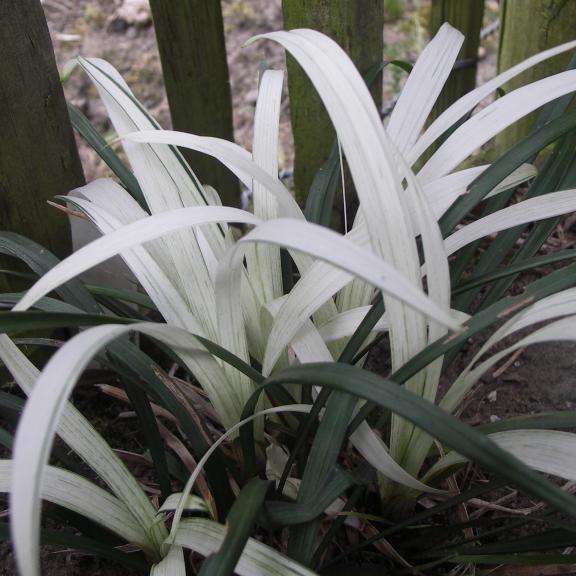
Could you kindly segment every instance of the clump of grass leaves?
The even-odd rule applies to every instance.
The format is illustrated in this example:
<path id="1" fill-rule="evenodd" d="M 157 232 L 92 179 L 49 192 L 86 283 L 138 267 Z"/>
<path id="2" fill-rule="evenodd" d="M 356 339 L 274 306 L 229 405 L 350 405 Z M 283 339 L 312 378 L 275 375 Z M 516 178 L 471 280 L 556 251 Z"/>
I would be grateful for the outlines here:
<path id="1" fill-rule="evenodd" d="M 61 262 L 33 242 L 11 233 L 0 234 L 0 251 L 18 255 L 39 278 L 24 295 L 1 296 L 13 309 L 0 315 L 3 333 L 40 328 L 85 327 L 58 349 L 40 373 L 6 333 L 0 336 L 0 357 L 28 398 L 24 406 L 12 393 L 0 397 L 3 412 L 21 413 L 15 439 L 2 429 L 1 442 L 13 449 L 13 459 L 0 461 L 0 490 L 10 493 L 12 539 L 22 575 L 39 574 L 39 540 L 61 543 L 139 567 L 152 566 L 151 575 L 186 573 L 186 548 L 206 557 L 201 574 L 311 574 L 339 562 L 363 558 L 400 573 L 457 563 L 563 563 L 575 560 L 561 551 L 576 540 L 567 519 L 576 517 L 576 499 L 541 473 L 576 481 L 576 435 L 563 429 L 576 425 L 573 412 L 527 416 L 476 429 L 452 415 L 490 367 L 520 348 L 541 342 L 575 339 L 576 268 L 567 266 L 529 285 L 519 297 L 504 295 L 516 274 L 539 265 L 574 258 L 571 250 L 536 256 L 558 218 L 576 209 L 573 175 L 575 112 L 566 110 L 576 79 L 573 69 L 513 91 L 472 114 L 477 105 L 506 81 L 537 63 L 576 46 L 574 41 L 532 57 L 461 98 L 426 128 L 426 120 L 454 64 L 464 38 L 445 24 L 417 61 L 387 125 L 383 126 L 364 82 L 344 52 L 331 39 L 311 30 L 275 32 L 254 39 L 280 42 L 307 72 L 331 117 L 360 202 L 352 228 L 344 236 L 314 222 L 325 222 L 340 167 L 336 153 L 313 186 L 306 216 L 277 176 L 278 123 L 283 72 L 268 69 L 261 76 L 252 153 L 228 141 L 163 130 L 139 103 L 117 71 L 104 60 L 79 58 L 78 63 L 96 85 L 129 161 L 130 171 L 77 110 L 70 109 L 75 126 L 100 152 L 121 181 L 99 179 L 61 199 L 96 225 L 103 235 Z M 158 483 L 159 509 L 120 458 L 68 399 L 77 381 L 94 358 L 117 373 L 125 389 L 114 391 L 135 409 Z M 203 152 L 220 160 L 253 194 L 254 212 L 221 206 L 217 193 L 199 182 L 177 148 Z M 486 522 L 467 515 L 466 502 L 510 484 L 542 503 L 538 515 Z M 533 133 L 493 164 L 462 169 L 458 166 L 502 130 L 539 107 L 544 107 Z M 146 294 L 84 284 L 77 276 L 116 255 L 120 254 Z M 440 376 L 467 340 L 490 329 L 492 334 L 441 396 L 438 392 Z M 41 498 L 75 513 L 69 519 L 84 536 L 40 530 Z M 386 379 L 362 368 L 368 349 L 384 335 L 389 339 L 391 371 Z M 185 380 L 169 376 L 144 351 L 133 334 L 154 342 L 160 357 L 173 359 L 188 376 Z M 545 527 L 540 534 L 493 545 L 496 534 L 533 519 Z M 456 471 L 469 460 L 490 479 L 462 487 Z M 93 471 L 89 474 L 54 443 L 56 435 Z M 531 163 L 543 147 L 554 146 L 539 174 Z M 519 201 L 510 203 L 517 184 L 531 183 Z M 476 242 L 497 235 L 480 256 Z M 386 426 L 375 426 L 377 414 L 388 418 Z M 163 322 L 150 321 L 149 309 L 162 316 Z M 348 531 L 357 531 L 361 537 L 347 541 Z"/>

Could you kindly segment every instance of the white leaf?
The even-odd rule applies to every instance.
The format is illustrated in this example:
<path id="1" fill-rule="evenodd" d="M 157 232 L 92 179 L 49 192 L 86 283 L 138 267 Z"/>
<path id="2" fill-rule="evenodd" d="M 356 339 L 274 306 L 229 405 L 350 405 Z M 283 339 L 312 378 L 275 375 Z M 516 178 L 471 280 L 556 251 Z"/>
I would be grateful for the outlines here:
<path id="1" fill-rule="evenodd" d="M 538 471 L 560 477 L 572 481 L 576 481 L 576 434 L 564 431 L 535 429 L 533 430 L 513 430 L 494 433 L 487 436 L 501 448 L 512 454 L 525 464 Z M 430 478 L 442 470 L 459 463 L 465 463 L 467 459 L 454 452 L 450 452 L 435 464 L 426 476 Z"/>
<path id="2" fill-rule="evenodd" d="M 198 136 L 180 132 L 165 130 L 157 130 L 155 131 L 145 131 L 128 134 L 123 137 L 124 141 L 170 145 L 175 145 L 204 153 L 216 158 L 234 172 L 246 186 L 252 188 L 252 178 L 256 179 L 264 185 L 271 194 L 275 197 L 282 215 L 298 218 L 303 218 L 302 213 L 296 202 L 284 186 L 278 179 L 276 175 L 273 176 L 253 162 L 250 153 L 234 143 L 217 138 Z"/>
<path id="3" fill-rule="evenodd" d="M 458 31 L 445 22 L 436 35 L 419 56 L 409 76 L 391 115 L 387 128 L 389 134 L 402 156 L 412 149 L 444 85 L 450 74 L 464 40 L 464 36 Z"/>
<path id="4" fill-rule="evenodd" d="M 351 336 L 359 326 L 372 306 L 362 306 L 354 308 L 341 313 L 333 317 L 322 325 L 318 326 L 318 330 L 324 341 L 328 342 Z M 374 332 L 381 332 L 388 330 L 388 324 L 386 318 L 382 317 L 376 324 L 374 328 Z"/>
<path id="5" fill-rule="evenodd" d="M 158 563 L 153 566 L 150 572 L 150 576 L 186 576 L 186 563 L 182 547 L 175 545 L 171 545 L 165 557 Z"/>
<path id="6" fill-rule="evenodd" d="M 78 475 L 57 467 L 48 466 L 41 490 L 41 498 L 64 507 L 77 513 L 112 531 L 128 542 L 146 549 L 150 546 L 149 537 L 146 530 L 137 523 L 128 506 L 118 499 L 93 483 Z M 0 460 L 0 492 L 5 493 L 10 491 L 13 462 L 9 460 Z"/>
<path id="7" fill-rule="evenodd" d="M 165 319 L 168 323 L 185 328 L 199 335 L 206 335 L 205 325 L 209 329 L 209 323 L 205 318 L 204 327 L 191 310 L 191 305 L 198 304 L 198 298 L 190 304 L 175 283 L 175 274 L 176 270 L 170 258 L 163 258 L 162 247 L 158 245 L 156 241 L 149 242 L 144 246 L 136 246 L 128 250 L 122 251 L 121 255 L 132 272 Z M 79 198 L 69 198 L 69 202 L 88 215 L 95 224 L 105 235 L 122 228 L 122 222 L 118 221 L 115 216 L 96 203 L 86 201 Z M 196 313 L 204 311 L 196 306 L 192 306 Z M 214 314 L 215 303 L 211 309 Z M 128 220 L 125 224 L 135 220 Z"/>
<path id="8" fill-rule="evenodd" d="M 184 208 L 168 212 L 163 212 L 135 222 L 96 240 L 70 256 L 61 262 L 46 274 L 30 289 L 22 300 L 14 309 L 19 310 L 25 310 L 40 298 L 58 286 L 90 268 L 125 250 L 144 243 L 180 229 L 214 222 L 231 221 L 255 224 L 260 221 L 251 214 L 234 208 L 220 207 L 198 207 L 196 208 Z"/>
<path id="9" fill-rule="evenodd" d="M 455 172 L 432 181 L 428 183 L 424 186 L 424 193 L 428 200 L 436 218 L 439 219 L 458 198 L 468 193 L 468 186 L 481 174 L 490 166 L 484 165 Z M 523 183 L 534 178 L 537 174 L 536 168 L 529 164 L 523 164 L 506 178 L 484 197 L 487 198 L 494 196 L 504 191 L 514 188 Z"/>
<path id="10" fill-rule="evenodd" d="M 381 290 L 454 330 L 459 330 L 458 325 L 447 312 L 443 311 L 421 291 L 404 278 L 386 262 L 334 232 L 322 227 L 309 223 L 284 219 L 263 223 L 238 242 L 239 247 L 248 242 L 265 242 L 279 245 L 310 254 L 371 283 Z M 268 345 L 263 370 L 267 375 L 282 351 L 274 342 L 274 338 L 281 338 L 283 342 L 287 339 L 280 334 L 286 330 L 286 326 L 275 323 Z M 218 308 L 222 317 L 229 320 L 234 311 L 225 309 L 225 305 L 230 307 L 230 299 L 223 296 Z M 222 275 L 230 275 L 233 267 L 223 266 Z M 284 306 L 289 306 L 292 298 L 296 298 L 294 288 Z M 241 255 L 237 254 L 234 258 L 241 262 Z"/>
<path id="11" fill-rule="evenodd" d="M 40 507 L 39 500 L 46 464 L 58 426 L 66 412 L 67 400 L 79 376 L 97 352 L 110 341 L 132 330 L 141 332 L 158 339 L 170 347 L 183 361 L 206 389 L 213 405 L 226 425 L 230 422 L 237 422 L 243 406 L 225 378 L 218 363 L 192 335 L 181 329 L 161 324 L 144 323 L 127 326 L 123 325 L 99 326 L 85 331 L 73 338 L 57 351 L 47 364 L 33 389 L 20 419 L 15 441 L 11 507 L 13 511 L 12 522 L 14 539 L 17 544 L 18 561 L 25 573 L 37 574 Z M 143 507 L 140 498 L 141 489 L 135 481 L 136 487 L 124 499 L 140 524 L 150 530 L 164 530 L 162 523 L 157 522 L 152 506 Z"/>
<path id="12" fill-rule="evenodd" d="M 142 528 L 153 525 L 156 512 L 138 483 L 119 458 L 85 418 L 70 404 L 66 404 L 57 431 L 58 435 L 103 479 L 119 499 L 130 506 L 129 510 Z M 27 395 L 31 394 L 39 377 L 39 372 L 14 344 L 8 336 L 0 334 L 0 357 L 21 388 Z M 38 546 L 37 540 L 28 540 L 29 533 L 24 531 L 21 546 L 25 549 L 19 561 L 32 562 L 31 574 L 35 572 L 33 566 L 37 563 L 36 551 Z M 151 535 L 152 540 L 150 546 L 159 545 L 166 533 L 163 525 L 156 525 Z"/>
<path id="13" fill-rule="evenodd" d="M 522 72 L 549 58 L 576 47 L 576 41 L 572 41 L 539 53 L 514 66 L 463 96 L 442 113 L 429 127 L 417 142 L 408 155 L 407 159 L 411 165 L 417 160 L 424 151 L 446 131 L 485 98 L 507 82 Z"/>
<path id="14" fill-rule="evenodd" d="M 123 145 L 152 214 L 192 206 L 206 206 L 207 200 L 204 190 L 178 150 L 174 147 L 156 146 L 126 141 Z M 208 334 L 213 336 L 215 330 L 213 312 L 213 290 L 208 271 L 193 230 L 177 231 L 164 239 L 165 248 L 163 260 L 178 274 L 182 275 L 181 290 L 190 303 L 197 299 L 195 314 Z M 119 136 L 135 130 L 158 130 L 159 126 L 134 97 L 113 67 L 104 61 L 79 58 L 79 63 L 95 83 L 106 106 L 109 115 Z M 220 245 L 227 231 L 220 226 L 208 225 L 204 231 L 215 251 Z M 194 274 L 189 274 L 189 270 L 194 270 Z"/>
<path id="15" fill-rule="evenodd" d="M 280 108 L 283 82 L 283 72 L 275 70 L 266 70 L 261 78 L 254 122 L 253 161 L 272 176 L 278 176 L 278 147 Z M 261 302 L 265 303 L 283 295 L 282 277 L 279 248 L 275 247 L 257 245 L 247 252 L 247 268 L 252 281 L 252 285 L 258 290 Z M 278 202 L 267 190 L 265 186 L 256 180 L 253 185 L 253 202 L 255 215 L 263 220 L 271 219 L 278 216 Z"/>
<path id="16" fill-rule="evenodd" d="M 161 146 L 137 145 L 129 144 L 124 146 L 128 157 L 150 208 L 153 213 L 189 206 L 206 206 L 204 192 L 197 179 L 178 151 Z M 118 72 L 106 61 L 93 58 L 88 59 L 78 58 L 79 63 L 95 84 L 104 103 L 119 137 L 137 130 L 157 130 L 161 127 L 146 111 L 136 99 Z"/>
<path id="17" fill-rule="evenodd" d="M 509 336 L 519 331 L 537 324 L 566 316 L 576 317 L 576 289 L 572 288 L 554 294 L 535 303 L 514 316 L 491 335 L 451 386 L 442 399 L 441 406 L 448 411 L 454 410 L 481 376 L 501 359 L 518 348 L 518 345 L 508 348 L 493 355 L 473 369 L 477 362 L 495 345 Z M 566 335 L 561 332 L 565 324 L 561 323 L 557 334 L 555 324 L 551 324 L 550 328 L 546 327 L 536 332 L 527 338 L 550 337 L 550 330 L 552 330 L 552 338 L 565 339 Z M 522 342 L 526 343 L 531 341 L 523 338 Z"/>
<path id="18" fill-rule="evenodd" d="M 209 509 L 204 500 L 198 496 L 191 494 L 189 494 L 184 505 L 184 511 L 192 512 L 210 513 Z M 182 497 L 182 493 L 173 493 L 167 498 L 158 510 L 159 513 L 164 512 L 164 513 L 175 511 L 181 501 Z"/>
<path id="19" fill-rule="evenodd" d="M 350 437 L 350 440 L 358 451 L 376 470 L 387 478 L 411 489 L 419 492 L 440 494 L 446 492 L 428 486 L 415 478 L 400 466 L 389 453 L 387 448 L 384 443 L 364 420 L 358 427 Z"/>
<path id="20" fill-rule="evenodd" d="M 448 173 L 456 167 L 473 152 L 493 137 L 515 122 L 541 106 L 576 89 L 576 70 L 569 70 L 517 89 L 500 98 L 473 116 L 455 131 L 438 149 L 419 172 L 418 176 L 422 183 L 438 178 Z"/>
<path id="21" fill-rule="evenodd" d="M 278 32 L 262 35 L 255 38 L 267 38 L 281 43 L 301 65 L 316 89 L 332 121 L 348 163 L 360 202 L 360 209 L 365 219 L 373 252 L 392 264 L 416 289 L 421 285 L 417 249 L 401 186 L 404 174 L 398 170 L 397 155 L 382 125 L 372 98 L 362 78 L 345 52 L 332 39 L 312 30 L 294 30 L 290 32 Z M 384 293 L 385 305 L 391 319 L 390 337 L 396 360 L 401 357 L 401 364 L 421 349 L 426 340 L 426 323 L 419 311 Z"/>
<path id="22" fill-rule="evenodd" d="M 242 554 L 233 572 L 242 576 L 314 576 L 315 573 L 253 538 L 249 538 Z M 226 533 L 225 526 L 209 520 L 198 518 L 182 520 L 174 537 L 174 544 L 184 547 L 189 548 L 205 556 L 218 552 L 224 540 Z"/>
<path id="23" fill-rule="evenodd" d="M 576 210 L 576 189 L 554 192 L 526 200 L 500 210 L 463 227 L 444 240 L 447 254 L 452 254 L 468 244 L 489 235 L 512 227 L 566 214 Z"/>

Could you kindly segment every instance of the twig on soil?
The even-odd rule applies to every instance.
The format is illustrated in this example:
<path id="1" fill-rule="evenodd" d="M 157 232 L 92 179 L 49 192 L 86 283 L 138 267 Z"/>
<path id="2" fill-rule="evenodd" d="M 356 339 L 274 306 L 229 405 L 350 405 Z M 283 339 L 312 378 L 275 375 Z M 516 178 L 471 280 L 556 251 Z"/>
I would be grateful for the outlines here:
<path id="1" fill-rule="evenodd" d="M 509 367 L 513 365 L 522 353 L 524 352 L 525 348 L 520 348 L 511 355 L 506 362 L 492 373 L 492 377 L 497 378 L 501 376 Z"/>

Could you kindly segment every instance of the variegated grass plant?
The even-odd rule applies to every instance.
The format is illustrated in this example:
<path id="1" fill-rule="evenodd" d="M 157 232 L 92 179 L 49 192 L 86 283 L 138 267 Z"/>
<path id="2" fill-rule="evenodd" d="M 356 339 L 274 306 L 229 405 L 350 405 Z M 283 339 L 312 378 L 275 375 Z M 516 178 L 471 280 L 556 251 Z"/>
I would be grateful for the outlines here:
<path id="1" fill-rule="evenodd" d="M 574 148 L 566 135 L 576 126 L 575 113 L 566 112 L 566 97 L 576 89 L 576 71 L 570 70 L 511 92 L 471 115 L 480 102 L 521 71 L 576 46 L 574 41 L 534 56 L 466 95 L 426 127 L 426 120 L 454 64 L 464 38 L 445 24 L 417 61 L 389 121 L 384 127 L 364 82 L 345 53 L 331 39 L 311 30 L 269 33 L 256 38 L 279 42 L 295 57 L 313 82 L 332 120 L 361 204 L 351 229 L 343 235 L 314 223 L 323 220 L 312 209 L 306 216 L 277 177 L 277 150 L 282 71 L 267 70 L 261 77 L 252 153 L 228 141 L 162 130 L 141 106 L 116 70 L 101 59 L 78 59 L 98 89 L 130 163 L 131 173 L 74 109 L 75 126 L 94 144 L 121 180 L 98 179 L 62 200 L 97 225 L 103 236 L 61 262 L 28 241 L 7 232 L 0 239 L 1 251 L 20 255 L 40 278 L 23 296 L 5 295 L 3 301 L 16 303 L 11 312 L 2 313 L 0 324 L 5 332 L 41 327 L 90 326 L 60 347 L 40 373 L 6 334 L 0 337 L 0 357 L 28 398 L 19 423 L 12 459 L 0 462 L 0 488 L 10 493 L 12 537 L 22 575 L 38 575 L 41 498 L 79 513 L 144 553 L 155 574 L 185 574 L 185 548 L 209 557 L 201 571 L 208 574 L 306 574 L 332 560 L 324 554 L 343 521 L 354 530 L 370 525 L 380 543 L 408 524 L 422 523 L 435 512 L 421 512 L 407 521 L 420 498 L 456 506 L 470 495 L 456 495 L 454 480 L 438 483 L 453 467 L 470 460 L 564 514 L 576 518 L 576 500 L 536 471 L 575 481 L 576 435 L 548 428 L 575 426 L 576 416 L 566 413 L 515 420 L 477 431 L 451 415 L 490 367 L 520 347 L 544 341 L 575 339 L 576 273 L 570 266 L 529 286 L 521 296 L 502 298 L 506 279 L 544 261 L 534 255 L 547 236 L 541 227 L 506 269 L 495 269 L 512 247 L 520 226 L 559 217 L 576 209 L 576 191 L 565 186 Z M 117 370 L 148 439 L 164 502 L 158 510 L 124 463 L 68 399 L 77 381 L 94 357 Z M 223 162 L 253 194 L 253 212 L 221 206 L 216 191 L 200 184 L 177 147 L 204 152 Z M 504 128 L 545 104 L 545 116 L 530 137 L 493 164 L 461 169 L 462 163 Z M 148 296 L 86 285 L 75 277 L 114 256 L 120 254 Z M 442 368 L 469 338 L 490 327 L 497 328 L 440 399 L 437 395 Z M 382 531 L 373 527 L 356 504 L 371 471 L 376 469 L 383 510 L 401 523 Z M 167 377 L 127 335 L 136 333 L 151 338 L 194 379 L 185 381 Z M 56 435 L 106 484 L 106 489 L 80 474 L 47 464 Z M 392 373 L 385 379 L 361 368 L 368 348 L 383 334 L 388 338 Z M 194 470 L 181 491 L 174 493 L 163 438 Z M 508 235 L 489 264 L 469 251 L 478 240 L 505 231 Z M 433 550 L 421 563 L 471 559 L 465 547 L 456 553 Z M 541 174 L 529 163 L 541 149 L 560 140 Z M 376 407 L 392 415 L 385 435 L 367 421 Z M 510 205 L 513 189 L 536 177 L 528 196 Z M 382 548 L 391 562 L 407 567 L 402 555 L 389 544 Z M 140 557 L 108 549 L 108 555 L 138 564 Z M 165 417 L 177 422 L 182 441 L 161 423 Z M 490 284 L 492 293 L 478 306 L 478 287 Z M 150 322 L 144 309 L 157 309 L 165 322 Z M 275 535 L 282 526 L 288 531 L 287 548 Z M 547 257 L 546 262 L 573 257 L 565 252 Z M 346 448 L 348 441 L 363 458 L 363 465 Z M 468 216 L 476 206 L 485 207 L 481 218 Z M 327 193 L 320 178 L 312 194 Z M 418 162 L 433 144 L 436 148 L 426 161 Z M 470 316 L 471 293 L 479 312 Z M 234 224 L 243 226 L 243 235 L 232 234 Z"/>

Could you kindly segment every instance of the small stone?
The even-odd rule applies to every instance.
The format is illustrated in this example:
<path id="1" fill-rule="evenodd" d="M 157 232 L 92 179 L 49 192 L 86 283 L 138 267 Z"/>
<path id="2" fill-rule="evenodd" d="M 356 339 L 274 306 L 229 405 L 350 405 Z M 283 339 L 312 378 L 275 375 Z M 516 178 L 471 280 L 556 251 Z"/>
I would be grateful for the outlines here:
<path id="1" fill-rule="evenodd" d="M 128 27 L 128 23 L 124 19 L 119 17 L 114 17 L 110 22 L 108 28 L 110 32 L 115 33 L 121 33 L 125 32 Z"/>
<path id="2" fill-rule="evenodd" d="M 149 25 L 151 22 L 151 17 L 150 8 L 148 0 L 124 0 L 122 4 L 117 11 L 117 16 L 125 21 L 130 26 L 136 26 L 143 27 Z"/>
<path id="3" fill-rule="evenodd" d="M 500 417 L 499 417 L 496 415 L 490 415 L 489 419 L 491 423 L 495 423 L 499 421 L 500 421 Z"/>

